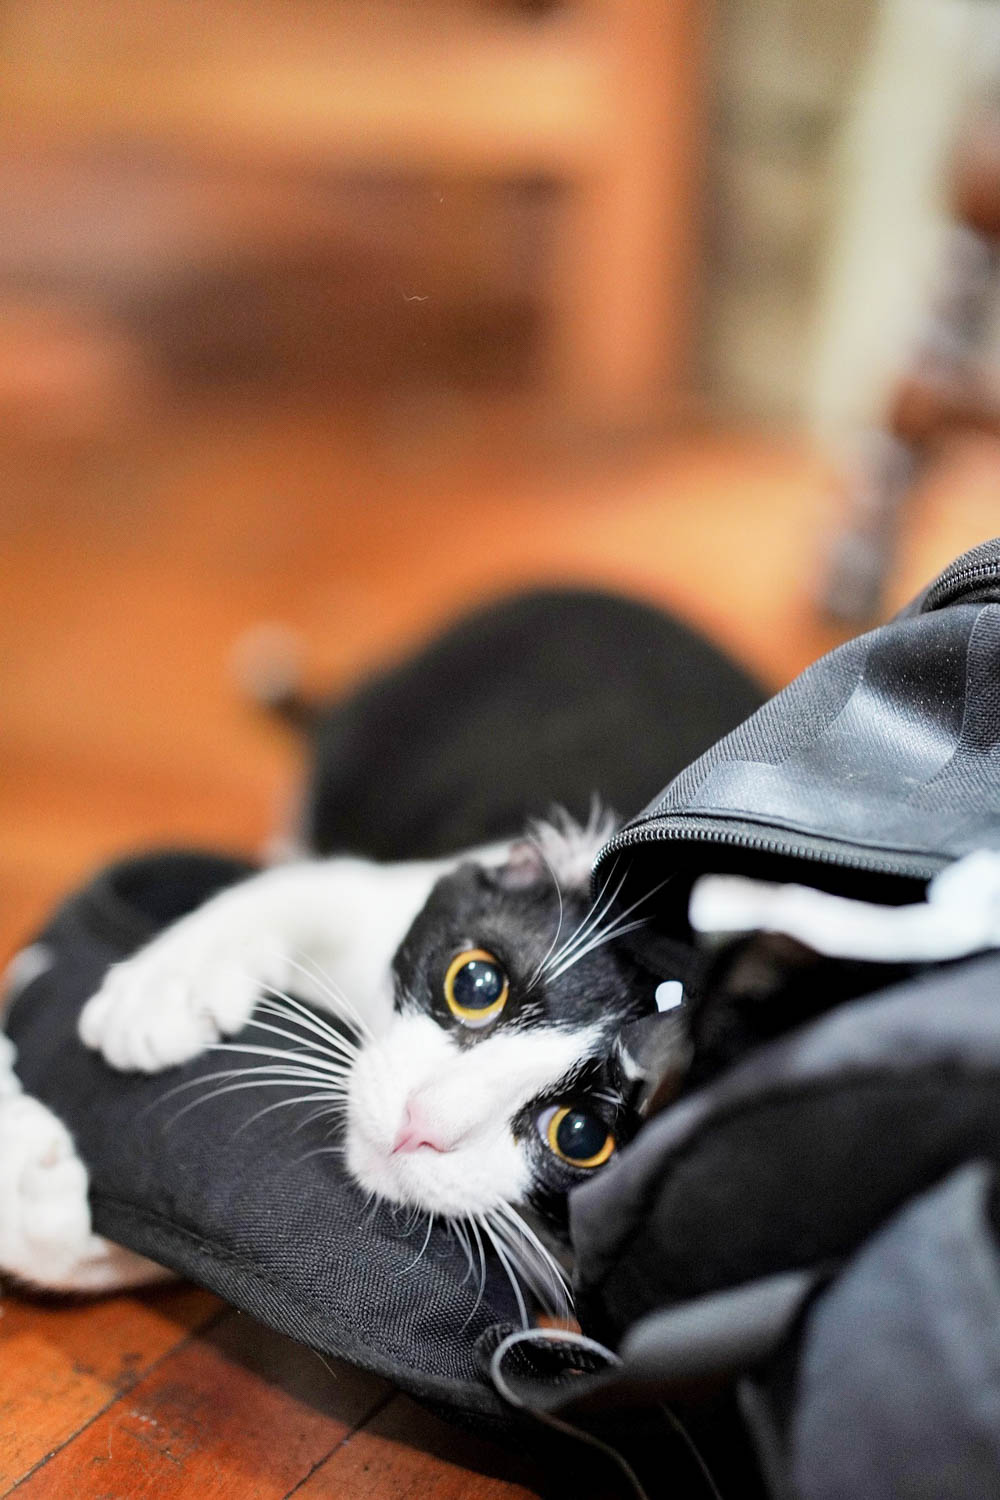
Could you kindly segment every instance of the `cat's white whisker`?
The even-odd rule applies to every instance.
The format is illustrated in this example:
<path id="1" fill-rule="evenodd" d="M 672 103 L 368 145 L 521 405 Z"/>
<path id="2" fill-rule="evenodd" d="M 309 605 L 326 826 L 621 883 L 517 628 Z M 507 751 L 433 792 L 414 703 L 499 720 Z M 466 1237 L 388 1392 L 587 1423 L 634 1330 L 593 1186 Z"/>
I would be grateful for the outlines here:
<path id="1" fill-rule="evenodd" d="M 333 1008 L 345 1012 L 345 1017 L 359 1034 L 371 1039 L 373 1035 L 371 1028 L 359 1009 L 349 998 L 323 967 L 310 955 L 299 949 L 300 958 L 294 958 L 286 954 L 284 959 L 316 985 L 333 1004 Z"/>
<path id="2" fill-rule="evenodd" d="M 265 1030 L 294 1042 L 299 1048 L 308 1048 L 319 1055 L 349 1066 L 353 1064 L 359 1054 L 360 1049 L 353 1041 L 334 1032 L 328 1035 L 316 1026 L 311 1026 L 303 1019 L 287 1011 L 268 994 L 260 999 L 247 1026 Z M 274 1025 L 274 1019 L 283 1021 L 302 1030 L 290 1031 Z M 274 1018 L 266 1021 L 261 1017 Z"/>
<path id="3" fill-rule="evenodd" d="M 612 905 L 626 878 L 624 873 L 613 891 L 608 895 L 618 869 L 620 861 L 617 856 L 612 863 L 601 887 L 580 923 L 556 957 L 556 961 L 574 946 L 576 942 L 584 937 L 587 931 L 599 922 L 604 913 Z"/>
<path id="4" fill-rule="evenodd" d="M 258 1111 L 240 1124 L 233 1133 L 231 1138 L 235 1138 L 261 1118 L 280 1109 L 324 1099 L 328 1100 L 334 1096 L 322 1093 L 313 1093 L 282 1100 L 265 1107 Z"/>
<path id="5" fill-rule="evenodd" d="M 469 1275 L 475 1277 L 478 1269 L 477 1294 L 471 1310 L 461 1326 L 460 1333 L 464 1331 L 473 1318 L 481 1303 L 485 1288 L 486 1276 L 486 1264 L 481 1235 L 478 1226 L 472 1217 L 454 1223 L 461 1222 L 464 1242 L 468 1247 Z M 478 1263 L 475 1259 L 472 1244 L 474 1236 L 478 1257 Z"/>
<path id="6" fill-rule="evenodd" d="M 624 884 L 624 876 L 605 904 L 596 914 L 587 927 L 569 947 L 549 965 L 549 977 L 565 968 L 583 954 L 589 951 L 595 936 L 599 936 L 605 929 L 601 924 L 616 900 Z M 619 918 L 613 917 L 611 922 L 616 922 Z"/>
<path id="7" fill-rule="evenodd" d="M 526 1305 L 519 1281 L 501 1244 L 499 1235 L 494 1232 L 495 1226 L 491 1225 L 488 1215 L 482 1215 L 479 1219 L 480 1226 L 489 1238 L 496 1254 L 506 1274 L 516 1300 L 521 1317 L 522 1326 L 526 1329 L 530 1326 Z"/>
<path id="8" fill-rule="evenodd" d="M 485 1252 L 479 1226 L 475 1218 L 469 1218 L 467 1222 L 471 1231 L 475 1237 L 479 1261 L 479 1287 L 477 1297 L 470 1318 L 479 1306 L 485 1290 L 486 1276 L 486 1263 Z"/>
<path id="9" fill-rule="evenodd" d="M 291 1165 L 297 1165 L 314 1157 L 326 1154 L 339 1155 L 343 1155 L 346 1148 L 341 1146 L 315 1148 L 294 1159 Z"/>
<path id="10" fill-rule="evenodd" d="M 264 987 L 265 992 L 258 1004 L 257 1009 L 271 1015 L 276 1015 L 289 1022 L 301 1026 L 315 1035 L 326 1045 L 355 1056 L 359 1049 L 355 1042 L 324 1022 L 286 993 L 267 983 Z"/>
<path id="11" fill-rule="evenodd" d="M 423 1257 L 429 1245 L 436 1215 L 431 1211 L 428 1216 L 427 1230 L 420 1250 L 414 1260 L 404 1270 L 401 1274 L 407 1274 L 414 1269 Z"/>
<path id="12" fill-rule="evenodd" d="M 351 1055 L 327 1048 L 298 1037 L 293 1033 L 263 1021 L 249 1022 L 258 1029 L 287 1039 L 296 1043 L 295 1049 L 269 1048 L 251 1043 L 238 1042 L 213 1045 L 213 1050 L 243 1051 L 253 1055 L 256 1047 L 256 1055 L 272 1055 L 276 1057 L 294 1057 L 321 1070 L 333 1072 L 347 1078 L 356 1059 Z"/>
<path id="13" fill-rule="evenodd" d="M 346 1079 L 351 1069 L 347 1060 L 325 1054 L 317 1049 L 293 1051 L 261 1046 L 250 1043 L 232 1043 L 213 1043 L 207 1050 L 274 1058 L 278 1062 L 294 1062 L 298 1065 L 312 1067 L 319 1072 Z M 258 1023 L 262 1028 L 296 1040 L 292 1034 L 270 1026 L 265 1023 Z"/>
<path id="14" fill-rule="evenodd" d="M 333 1103 L 311 1112 L 305 1119 L 296 1123 L 292 1129 L 291 1133 L 297 1133 L 319 1120 L 329 1117 L 334 1116 L 336 1123 L 333 1129 L 338 1128 L 341 1123 L 346 1102 L 346 1097 L 342 1097 Z M 325 1134 L 332 1133 L 332 1129 Z"/>
<path id="15" fill-rule="evenodd" d="M 585 947 L 574 954 L 549 976 L 550 980 L 554 981 L 562 976 L 588 955 L 616 939 L 648 925 L 650 918 L 640 918 L 628 923 L 612 925 L 596 934 Z"/>
<path id="16" fill-rule="evenodd" d="M 564 1315 L 572 1308 L 572 1294 L 565 1274 L 547 1248 L 514 1207 L 503 1201 L 495 1210 L 494 1227 L 512 1232 L 516 1237 L 514 1243 L 507 1241 L 512 1253 L 518 1256 L 520 1267 L 528 1282 L 548 1306 L 548 1310 L 558 1315 Z"/>
<path id="17" fill-rule="evenodd" d="M 307 1031 L 323 1045 L 334 1045 L 358 1050 L 359 1044 L 353 1031 L 349 1034 L 327 1023 L 325 1019 L 296 1001 L 284 991 L 265 983 L 256 1008 Z"/>
<path id="18" fill-rule="evenodd" d="M 565 1273 L 538 1235 L 514 1205 L 505 1201 L 497 1206 L 496 1212 L 511 1225 L 517 1234 L 532 1247 L 542 1265 L 546 1267 L 551 1274 L 560 1296 L 570 1299 L 571 1295 L 569 1284 Z"/>
<path id="19" fill-rule="evenodd" d="M 549 978 L 555 980 L 586 955 L 615 938 L 622 936 L 648 923 L 649 918 L 640 918 L 628 924 L 627 918 L 640 907 L 659 893 L 673 877 L 668 876 L 614 917 L 607 927 L 594 929 L 582 949 L 578 947 L 571 956 L 551 967 Z M 624 876 L 603 911 L 609 910 L 621 889 L 625 878 Z"/>
<path id="20" fill-rule="evenodd" d="M 239 1083 L 232 1083 L 196 1098 L 170 1117 L 167 1123 L 167 1129 L 192 1109 L 226 1094 L 256 1087 L 295 1087 L 296 1080 L 285 1077 L 252 1079 Z M 293 1099 L 280 1102 L 288 1104 L 309 1102 L 323 1098 L 334 1098 L 333 1094 L 328 1091 L 322 1094 L 296 1095 Z"/>
<path id="21" fill-rule="evenodd" d="M 260 1082 L 271 1080 L 278 1082 L 294 1080 L 332 1086 L 340 1081 L 325 1074 L 314 1071 L 309 1067 L 290 1062 L 275 1064 L 258 1064 L 244 1068 L 236 1068 L 219 1070 L 184 1081 L 161 1095 L 147 1110 L 155 1108 L 178 1094 L 219 1079 L 247 1077 Z"/>
<path id="22" fill-rule="evenodd" d="M 616 859 L 602 888 L 589 910 L 568 940 L 547 963 L 545 972 L 550 975 L 552 971 L 560 966 L 564 960 L 589 938 L 592 933 L 599 925 L 616 900 L 625 882 L 626 874 L 622 875 L 616 887 L 605 900 L 618 863 Z"/>
<path id="23" fill-rule="evenodd" d="M 457 1240 L 463 1251 L 467 1264 L 467 1269 L 461 1285 L 465 1285 L 474 1274 L 474 1265 L 472 1255 L 472 1249 L 462 1221 L 457 1219 L 451 1219 L 446 1222 L 447 1231 Z"/>
<path id="24" fill-rule="evenodd" d="M 400 1232 L 402 1238 L 409 1238 L 423 1221 L 424 1211 L 418 1204 L 409 1204 L 389 1203 L 391 1216 L 396 1224 L 400 1224 L 400 1214 L 405 1210 Z"/>

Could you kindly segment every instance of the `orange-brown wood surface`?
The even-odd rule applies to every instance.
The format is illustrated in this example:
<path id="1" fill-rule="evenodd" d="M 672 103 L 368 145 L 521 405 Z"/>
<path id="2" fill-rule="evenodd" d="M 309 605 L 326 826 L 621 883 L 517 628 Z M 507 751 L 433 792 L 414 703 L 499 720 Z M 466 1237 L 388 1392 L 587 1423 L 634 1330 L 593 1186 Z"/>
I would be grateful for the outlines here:
<path id="1" fill-rule="evenodd" d="M 64 892 L 110 855 L 167 840 L 257 851 L 288 808 L 295 775 L 295 748 L 244 704 L 229 672 L 232 644 L 249 625 L 277 619 L 303 633 L 311 678 L 328 686 L 346 682 L 476 597 L 540 578 L 596 579 L 680 608 L 777 686 L 833 641 L 810 607 L 829 518 L 829 474 L 798 445 L 750 436 L 688 436 L 614 456 L 530 451 L 511 412 L 431 435 L 424 418 L 243 405 L 166 411 L 126 436 L 6 444 L 0 511 L 0 663 L 0 958 L 13 951 Z M 171 1287 L 88 1304 L 6 1294 L 0 1304 L 0 1493 L 71 1500 L 123 1500 L 135 1496 L 286 1497 L 469 1497 L 503 1500 L 540 1493 L 541 1479 L 495 1449 L 436 1421 L 378 1381 L 321 1360 L 194 1289 Z M 929 486 L 907 537 L 892 595 L 898 602 L 955 551 L 996 530 L 997 450 L 983 443 L 956 451 Z"/>

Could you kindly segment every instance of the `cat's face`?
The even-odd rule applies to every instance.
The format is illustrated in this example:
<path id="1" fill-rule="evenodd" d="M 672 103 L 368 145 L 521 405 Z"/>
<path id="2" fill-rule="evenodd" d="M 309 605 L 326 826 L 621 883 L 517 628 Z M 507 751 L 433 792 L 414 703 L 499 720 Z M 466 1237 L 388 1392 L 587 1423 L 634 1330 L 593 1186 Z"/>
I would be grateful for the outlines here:
<path id="1" fill-rule="evenodd" d="M 346 1121 L 346 1162 L 357 1183 L 385 1200 L 448 1219 L 481 1219 L 505 1204 L 529 1205 L 555 1228 L 564 1222 L 567 1192 L 603 1165 L 634 1128 L 613 1060 L 615 1039 L 624 1023 L 648 1012 L 652 999 L 615 947 L 601 941 L 609 919 L 591 904 L 579 872 L 567 882 L 520 845 L 507 865 L 492 868 L 468 862 L 438 882 L 394 958 L 394 1011 L 381 1034 L 363 1045 L 350 1073 Z"/>

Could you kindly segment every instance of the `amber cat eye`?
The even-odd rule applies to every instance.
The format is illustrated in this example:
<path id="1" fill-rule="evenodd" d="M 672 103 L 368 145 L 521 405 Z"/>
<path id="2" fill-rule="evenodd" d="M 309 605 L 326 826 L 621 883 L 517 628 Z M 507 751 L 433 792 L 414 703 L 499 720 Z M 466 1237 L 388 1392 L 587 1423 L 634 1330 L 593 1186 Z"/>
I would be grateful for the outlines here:
<path id="1" fill-rule="evenodd" d="M 593 1169 L 606 1163 L 616 1149 L 615 1137 L 602 1119 L 586 1110 L 572 1106 L 564 1106 L 545 1111 L 539 1119 L 540 1134 L 555 1155 L 569 1164 L 582 1169 Z"/>
<path id="2" fill-rule="evenodd" d="M 446 972 L 444 980 L 444 995 L 450 1011 L 463 1025 L 475 1029 L 489 1024 L 504 1009 L 509 993 L 509 981 L 505 970 L 495 956 L 483 949 L 470 949 L 462 952 L 453 959 Z"/>

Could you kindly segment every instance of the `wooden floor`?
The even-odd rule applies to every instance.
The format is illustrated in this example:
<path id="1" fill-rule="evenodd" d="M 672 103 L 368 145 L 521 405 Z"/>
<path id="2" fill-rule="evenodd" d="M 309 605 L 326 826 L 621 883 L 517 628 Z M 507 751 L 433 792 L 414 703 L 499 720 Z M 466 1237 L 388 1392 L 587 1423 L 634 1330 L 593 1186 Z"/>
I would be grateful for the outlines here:
<path id="1" fill-rule="evenodd" d="M 621 454 L 525 451 L 510 412 L 443 427 L 427 408 L 376 414 L 241 403 L 213 409 L 165 407 L 127 430 L 44 442 L 27 432 L 3 447 L 0 495 L 0 958 L 16 949 L 59 896 L 103 860 L 124 850 L 170 841 L 257 851 L 287 808 L 295 776 L 295 749 L 246 709 L 229 671 L 233 643 L 252 625 L 275 620 L 303 633 L 310 676 L 327 685 L 344 683 L 473 599 L 542 577 L 600 580 L 678 607 L 778 686 L 834 641 L 809 604 L 831 515 L 829 474 L 794 442 L 735 434 L 682 437 Z M 508 1457 L 440 1424 L 377 1381 L 323 1361 L 196 1290 L 175 1288 L 91 1304 L 46 1303 L 9 1294 L 0 1304 L 0 1493 L 55 1500 L 124 1500 L 133 1497 L 435 1496 L 498 1500 L 538 1493 L 540 1480 Z M 909 533 L 892 594 L 897 603 L 958 550 L 1000 529 L 997 451 L 981 446 L 957 452 L 925 497 Z"/>

